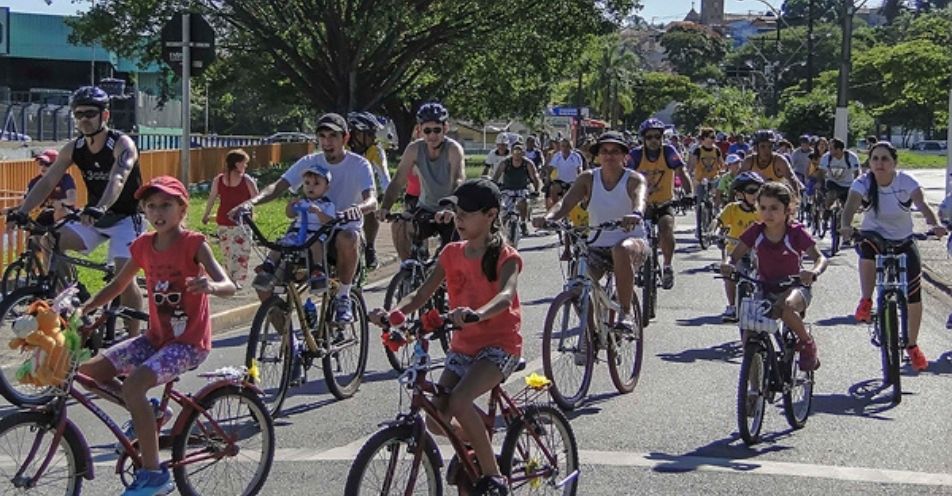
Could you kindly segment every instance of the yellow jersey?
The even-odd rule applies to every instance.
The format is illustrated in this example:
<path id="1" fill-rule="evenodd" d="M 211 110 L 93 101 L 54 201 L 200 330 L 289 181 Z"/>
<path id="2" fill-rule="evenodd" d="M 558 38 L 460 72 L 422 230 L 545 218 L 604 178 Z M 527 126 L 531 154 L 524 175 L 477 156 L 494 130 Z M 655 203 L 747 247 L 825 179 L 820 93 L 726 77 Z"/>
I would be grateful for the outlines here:
<path id="1" fill-rule="evenodd" d="M 636 148 L 630 153 L 629 164 L 644 176 L 647 182 L 648 196 L 647 203 L 652 206 L 660 205 L 672 201 L 674 196 L 674 178 L 676 169 L 684 166 L 680 156 L 674 148 L 669 145 L 664 145 L 656 160 L 652 161 L 648 159 L 647 155 L 642 147 Z"/>
<path id="2" fill-rule="evenodd" d="M 758 212 L 754 209 L 750 211 L 745 210 L 741 201 L 735 201 L 725 206 L 719 216 L 719 224 L 722 229 L 727 229 L 727 237 L 738 239 L 753 224 L 760 220 Z M 736 241 L 728 239 L 726 245 L 726 252 L 731 253 L 736 245 Z"/>
<path id="3" fill-rule="evenodd" d="M 755 154 L 749 158 L 751 166 L 750 170 L 759 174 L 763 177 L 765 181 L 782 181 L 784 178 L 778 174 L 775 163 L 777 156 L 775 155 L 771 155 L 771 162 L 767 167 L 761 168 L 760 164 L 758 161 L 758 156 Z"/>
<path id="4" fill-rule="evenodd" d="M 718 176 L 722 169 L 724 164 L 720 149 L 716 146 L 708 149 L 702 146 L 697 146 L 693 152 L 693 155 L 696 159 L 694 167 L 694 180 L 698 183 L 705 179 L 712 180 Z"/>

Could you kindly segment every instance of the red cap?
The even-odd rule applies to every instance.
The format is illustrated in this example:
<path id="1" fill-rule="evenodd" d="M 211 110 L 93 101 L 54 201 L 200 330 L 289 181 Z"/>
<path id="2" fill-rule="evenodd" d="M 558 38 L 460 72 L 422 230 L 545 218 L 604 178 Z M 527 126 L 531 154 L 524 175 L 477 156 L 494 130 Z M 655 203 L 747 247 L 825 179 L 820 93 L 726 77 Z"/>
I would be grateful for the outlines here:
<path id="1" fill-rule="evenodd" d="M 177 179 L 171 176 L 159 176 L 152 179 L 138 188 L 134 194 L 134 198 L 138 200 L 142 198 L 150 189 L 156 189 L 172 196 L 177 197 L 186 202 L 189 202 L 189 195 L 186 187 Z"/>
<path id="2" fill-rule="evenodd" d="M 58 151 L 54 149 L 48 149 L 34 156 L 34 160 L 42 163 L 45 165 L 50 165 L 57 159 L 58 155 Z"/>

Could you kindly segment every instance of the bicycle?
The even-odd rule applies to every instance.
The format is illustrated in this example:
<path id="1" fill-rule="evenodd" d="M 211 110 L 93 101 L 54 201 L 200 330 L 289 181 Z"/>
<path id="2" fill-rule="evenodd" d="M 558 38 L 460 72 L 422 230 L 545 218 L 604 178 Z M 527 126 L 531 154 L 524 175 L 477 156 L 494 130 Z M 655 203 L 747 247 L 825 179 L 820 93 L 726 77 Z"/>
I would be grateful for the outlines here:
<path id="1" fill-rule="evenodd" d="M 710 183 L 708 179 L 704 179 L 698 184 L 696 193 L 698 199 L 695 210 L 696 216 L 696 235 L 701 249 L 705 250 L 713 244 L 717 237 L 714 206 L 708 194 L 708 190 Z"/>
<path id="2" fill-rule="evenodd" d="M 248 214 L 238 220 L 250 229 L 255 240 L 260 245 L 280 253 L 280 261 L 275 271 L 275 285 L 271 296 L 263 302 L 253 318 L 246 350 L 245 363 L 249 369 L 257 368 L 261 375 L 255 382 L 261 390 L 270 414 L 277 417 L 298 370 L 303 376 L 301 384 L 307 382 L 307 371 L 313 366 L 315 360 L 320 360 L 326 385 L 336 399 L 341 400 L 354 396 L 360 386 L 368 358 L 368 326 L 366 305 L 359 287 L 354 284 L 350 293 L 353 321 L 345 324 L 335 323 L 336 298 L 340 285 L 328 263 L 328 248 L 325 244 L 323 263 L 328 273 L 329 284 L 313 314 L 309 314 L 302 300 L 308 290 L 307 279 L 311 272 L 309 247 L 316 242 L 325 243 L 337 229 L 342 220 L 338 219 L 323 226 L 302 244 L 287 245 L 269 241 Z M 294 328 L 294 316 L 300 328 Z"/>
<path id="3" fill-rule="evenodd" d="M 552 381 L 549 392 L 553 400 L 564 410 L 572 410 L 583 401 L 591 384 L 594 366 L 600 349 L 606 349 L 606 359 L 613 384 L 621 394 L 633 392 L 639 378 L 643 359 L 643 327 L 637 295 L 633 294 L 632 310 L 638 328 L 629 333 L 615 328 L 614 320 L 622 308 L 616 301 L 612 273 L 606 273 L 604 284 L 590 276 L 588 268 L 589 247 L 604 230 L 618 228 L 618 222 L 610 222 L 591 228 L 595 233 L 591 241 L 580 236 L 573 239 L 572 254 L 577 263 L 577 271 L 566 284 L 566 288 L 551 303 L 546 315 L 542 339 L 543 343 L 542 358 L 545 377 Z"/>
<path id="4" fill-rule="evenodd" d="M 471 490 L 481 474 L 472 452 L 437 409 L 432 399 L 450 392 L 427 377 L 434 367 L 428 352 L 428 342 L 450 329 L 451 324 L 435 310 L 431 310 L 425 317 L 404 323 L 404 332 L 415 335 L 413 363 L 400 376 L 399 383 L 409 391 L 409 409 L 391 421 L 382 423 L 380 429 L 366 441 L 358 453 L 349 471 L 344 494 L 350 496 L 392 494 L 444 494 L 440 472 L 443 458 L 432 434 L 427 431 L 424 415 L 439 425 L 448 438 L 455 453 L 456 483 Z M 577 445 L 574 433 L 566 417 L 556 408 L 535 402 L 545 393 L 545 378 L 529 376 L 526 388 L 511 397 L 499 384 L 490 391 L 487 411 L 477 408 L 491 437 L 498 432 L 505 432 L 501 451 L 497 458 L 501 472 L 510 482 L 513 494 L 558 494 L 572 496 L 576 494 L 580 472 Z M 497 427 L 496 419 L 501 417 L 504 428 Z M 525 362 L 521 361 L 516 370 L 524 370 Z"/>
<path id="5" fill-rule="evenodd" d="M 437 262 L 439 254 L 442 250 L 443 244 L 435 251 L 436 255 L 430 256 L 428 239 L 414 235 L 411 242 L 410 257 L 402 262 L 400 269 L 393 277 L 389 283 L 385 294 L 383 307 L 391 311 L 402 299 L 420 287 Z M 412 360 L 413 350 L 412 344 L 413 335 L 403 335 L 398 332 L 385 333 L 382 337 L 385 353 L 392 368 L 398 372 L 403 372 Z M 387 221 L 403 221 L 413 223 L 414 232 L 420 232 L 421 225 L 428 223 L 435 224 L 434 213 L 422 210 L 414 214 L 407 213 L 387 214 Z M 445 282 L 437 290 L 424 307 L 417 313 L 421 315 L 432 307 L 443 314 L 449 310 Z M 447 334 L 440 339 L 440 344 L 444 353 L 448 351 L 451 336 Z"/>
<path id="6" fill-rule="evenodd" d="M 647 327 L 656 316 L 658 295 L 658 290 L 661 285 L 661 277 L 660 246 L 657 225 L 646 216 L 643 221 L 648 238 L 649 250 L 648 257 L 636 277 L 636 285 L 642 287 L 641 310 L 642 327 Z"/>
<path id="7" fill-rule="evenodd" d="M 765 295 L 764 281 L 735 271 L 731 277 L 735 282 L 747 281 L 755 287 L 754 293 L 740 301 L 739 323 L 744 349 L 739 378 L 737 400 L 737 420 L 740 434 L 746 445 L 759 443 L 767 402 L 775 403 L 777 393 L 781 395 L 786 419 L 791 428 L 798 429 L 804 427 L 811 410 L 814 381 L 814 372 L 800 370 L 795 333 L 772 315 L 774 303 Z M 799 284 L 799 278 L 791 277 L 779 285 L 784 289 Z"/>
<path id="8" fill-rule="evenodd" d="M 501 190 L 501 203 L 502 207 L 500 216 L 502 220 L 503 229 L 509 242 L 514 248 L 518 248 L 518 244 L 522 234 L 522 227 L 524 223 L 518 208 L 521 201 L 526 201 L 529 196 L 529 192 L 526 188 L 521 190 Z"/>
<path id="9" fill-rule="evenodd" d="M 79 266 L 103 272 L 103 280 L 109 283 L 116 275 L 115 265 L 94 262 L 87 259 L 64 254 L 59 247 L 60 231 L 66 223 L 79 219 L 79 214 L 74 212 L 69 214 L 63 219 L 51 226 L 41 225 L 30 219 L 24 227 L 33 236 L 49 235 L 53 241 L 50 253 L 49 268 L 45 270 L 37 257 L 40 248 L 32 237 L 28 242 L 28 248 L 7 268 L 3 279 L 5 284 L 15 281 L 23 285 L 5 294 L 0 304 L 0 343 L 7 342 L 16 336 L 13 330 L 13 321 L 26 313 L 30 304 L 39 299 L 51 299 L 73 284 L 78 288 L 78 298 L 84 301 L 89 298 L 89 293 L 76 277 L 75 267 Z M 18 384 L 14 377 L 16 368 L 14 364 L 19 354 L 0 345 L 0 395 L 17 406 L 42 404 L 49 400 L 48 390 L 28 385 Z M 117 332 L 117 319 L 149 320 L 146 314 L 129 309 L 120 313 L 111 313 L 101 326 L 88 336 L 84 345 L 94 352 L 120 341 L 125 333 Z M 111 308 L 120 307 L 119 298 L 110 303 Z"/>
<path id="10" fill-rule="evenodd" d="M 164 412 L 172 401 L 182 408 L 165 439 L 171 440 L 172 457 L 162 463 L 171 470 L 180 495 L 202 494 L 247 495 L 257 494 L 267 479 L 273 461 L 275 442 L 272 420 L 254 387 L 245 380 L 241 370 L 221 370 L 198 375 L 212 381 L 194 394 L 184 394 L 174 389 L 175 380 L 165 384 L 158 411 Z M 135 441 L 124 434 L 122 428 L 94 402 L 95 396 L 123 406 L 121 392 L 99 384 L 77 371 L 79 363 L 74 359 L 64 383 L 53 387 L 54 396 L 50 402 L 35 409 L 18 411 L 0 419 L 0 445 L 4 446 L 5 463 L 0 465 L 0 481 L 11 485 L 14 492 L 25 492 L 42 488 L 45 492 L 80 495 L 83 481 L 94 479 L 94 465 L 88 444 L 82 432 L 69 417 L 68 408 L 72 403 L 78 404 L 104 424 L 117 440 L 119 455 L 115 470 L 124 486 L 128 488 L 142 463 Z M 80 334 L 88 334 L 119 309 L 105 309 L 95 321 L 80 328 Z M 156 421 L 159 433 L 167 419 L 163 416 Z M 221 477 L 218 482 L 208 482 L 209 475 Z M 76 388 L 77 382 L 91 394 L 85 394 Z M 237 479 L 249 475 L 243 483 Z"/>
<path id="11" fill-rule="evenodd" d="M 931 233 L 915 233 L 912 237 L 902 240 L 887 240 L 874 231 L 861 231 L 853 234 L 852 239 L 857 243 L 867 242 L 872 243 L 876 250 L 875 262 L 876 266 L 876 307 L 872 315 L 872 322 L 869 329 L 872 344 L 880 349 L 884 388 L 892 385 L 892 403 L 899 404 L 902 398 L 901 376 L 900 371 L 903 362 L 909 360 L 902 352 L 908 341 L 908 300 L 907 255 L 900 252 L 915 239 L 927 240 Z"/>

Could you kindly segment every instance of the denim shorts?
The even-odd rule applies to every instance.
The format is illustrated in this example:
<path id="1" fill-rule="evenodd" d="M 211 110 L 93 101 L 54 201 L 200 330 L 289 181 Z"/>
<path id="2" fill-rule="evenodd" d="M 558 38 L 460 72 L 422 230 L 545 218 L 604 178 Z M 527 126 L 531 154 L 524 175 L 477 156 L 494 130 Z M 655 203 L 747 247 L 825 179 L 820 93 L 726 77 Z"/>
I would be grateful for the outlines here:
<path id="1" fill-rule="evenodd" d="M 470 368 L 476 361 L 483 360 L 487 360 L 499 369 L 503 376 L 503 381 L 509 377 L 519 364 L 519 356 L 510 354 L 499 347 L 491 346 L 479 350 L 475 356 L 466 355 L 456 352 L 451 351 L 447 353 L 444 365 L 445 369 L 452 372 L 462 379 Z"/>
<path id="2" fill-rule="evenodd" d="M 206 359 L 210 352 L 191 345 L 175 342 L 169 343 L 157 350 L 144 335 L 128 339 L 113 346 L 104 351 L 103 355 L 114 367 L 119 375 L 130 375 L 137 367 L 146 366 L 155 373 L 157 380 L 156 385 L 164 384 L 173 380 L 188 371 L 197 367 Z"/>

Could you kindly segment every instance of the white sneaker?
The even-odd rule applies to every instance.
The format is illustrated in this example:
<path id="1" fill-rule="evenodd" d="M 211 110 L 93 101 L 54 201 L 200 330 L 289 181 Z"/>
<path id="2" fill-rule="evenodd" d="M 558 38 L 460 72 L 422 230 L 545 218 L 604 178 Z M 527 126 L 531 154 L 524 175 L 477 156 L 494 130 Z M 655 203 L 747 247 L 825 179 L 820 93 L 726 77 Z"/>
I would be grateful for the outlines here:
<path id="1" fill-rule="evenodd" d="M 738 320 L 735 307 L 730 305 L 725 307 L 725 311 L 721 314 L 722 322 L 737 322 Z"/>

